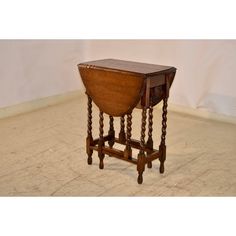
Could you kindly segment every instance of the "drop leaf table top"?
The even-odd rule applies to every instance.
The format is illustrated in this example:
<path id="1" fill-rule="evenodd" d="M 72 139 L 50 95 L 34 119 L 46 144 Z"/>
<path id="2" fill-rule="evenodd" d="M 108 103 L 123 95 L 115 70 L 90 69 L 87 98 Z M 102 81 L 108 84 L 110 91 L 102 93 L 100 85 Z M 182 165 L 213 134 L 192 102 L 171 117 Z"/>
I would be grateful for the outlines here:
<path id="1" fill-rule="evenodd" d="M 81 76 L 86 89 L 87 94 L 91 97 L 95 104 L 104 112 L 113 116 L 122 116 L 131 112 L 134 107 L 140 108 L 154 106 L 161 101 L 164 95 L 168 95 L 169 89 L 173 81 L 176 72 L 176 68 L 170 66 L 166 66 L 128 61 L 113 59 L 102 59 L 104 60 L 99 60 L 81 63 L 78 65 Z M 167 90 L 162 86 L 167 84 Z"/>

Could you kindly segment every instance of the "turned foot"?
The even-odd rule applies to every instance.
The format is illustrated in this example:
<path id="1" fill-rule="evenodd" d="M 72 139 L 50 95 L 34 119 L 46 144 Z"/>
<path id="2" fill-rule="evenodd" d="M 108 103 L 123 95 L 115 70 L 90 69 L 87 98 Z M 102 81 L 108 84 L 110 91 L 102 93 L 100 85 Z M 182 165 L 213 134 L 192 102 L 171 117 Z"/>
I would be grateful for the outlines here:
<path id="1" fill-rule="evenodd" d="M 164 145 L 160 145 L 159 149 L 160 151 L 160 159 L 159 157 L 160 164 L 159 171 L 162 175 L 164 172 L 164 163 L 166 159 L 166 146 Z"/>
<path id="2" fill-rule="evenodd" d="M 92 163 L 92 157 L 90 155 L 87 159 L 88 166 L 89 165 L 93 164 Z"/>
<path id="3" fill-rule="evenodd" d="M 99 169 L 104 169 L 104 165 L 103 160 L 100 160 L 99 167 Z"/>
<path id="4" fill-rule="evenodd" d="M 94 150 L 90 149 L 90 146 L 94 145 L 93 144 L 93 140 L 91 136 L 89 137 L 87 137 L 87 157 L 88 155 L 87 160 L 87 162 L 90 166 L 92 163 L 92 157 L 93 151 Z"/>
<path id="5" fill-rule="evenodd" d="M 147 165 L 148 168 L 152 168 L 152 162 L 148 162 Z"/>
<path id="6" fill-rule="evenodd" d="M 142 149 L 138 155 L 138 160 L 137 167 L 138 175 L 137 182 L 140 184 L 142 184 L 143 180 L 143 176 L 142 176 L 145 169 L 145 160 L 146 156 L 145 155 L 142 151 Z"/>
<path id="7" fill-rule="evenodd" d="M 142 184 L 143 182 L 143 178 L 142 174 L 139 174 L 137 180 L 138 184 Z"/>
<path id="8" fill-rule="evenodd" d="M 159 171 L 162 175 L 164 172 L 164 163 L 160 163 Z"/>

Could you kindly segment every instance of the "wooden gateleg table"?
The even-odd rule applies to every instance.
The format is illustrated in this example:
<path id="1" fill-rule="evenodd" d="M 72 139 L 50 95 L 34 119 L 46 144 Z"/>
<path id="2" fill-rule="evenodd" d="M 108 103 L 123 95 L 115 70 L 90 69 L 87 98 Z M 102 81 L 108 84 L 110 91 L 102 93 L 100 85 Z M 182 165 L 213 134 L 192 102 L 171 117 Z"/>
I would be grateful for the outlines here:
<path id="1" fill-rule="evenodd" d="M 160 163 L 159 172 L 164 174 L 164 163 L 166 159 L 166 143 L 165 145 L 167 122 L 167 102 L 169 95 L 169 91 L 176 73 L 176 68 L 167 66 L 111 59 L 100 60 L 81 63 L 78 66 L 81 77 L 86 89 L 86 93 L 88 98 L 88 121 L 86 145 L 87 145 L 88 164 L 92 164 L 92 157 L 93 151 L 97 151 L 100 162 L 98 167 L 103 170 L 104 166 L 103 158 L 107 155 L 114 157 L 133 163 L 137 165 L 138 176 L 137 180 L 140 185 L 143 181 L 143 174 L 146 163 L 148 168 L 152 168 L 152 160 L 159 159 Z M 159 149 L 158 150 L 153 147 L 153 140 L 152 136 L 153 126 L 153 107 L 163 100 L 162 126 Z M 131 138 L 132 124 L 132 112 L 134 108 L 138 108 L 142 110 L 140 137 L 140 141 Z M 92 101 L 96 104 L 100 111 L 99 116 L 99 137 L 94 139 L 92 135 Z M 118 136 L 116 138 L 114 127 L 114 117 L 120 117 L 120 128 Z M 109 130 L 107 135 L 104 135 L 104 113 L 109 116 Z M 124 149 L 120 150 L 113 148 L 114 143 L 124 144 Z M 140 150 L 137 158 L 132 156 L 132 147 Z M 147 141 L 145 141 L 145 136 L 147 121 L 147 112 L 148 114 L 148 134 Z M 126 131 L 125 128 L 125 117 L 126 119 Z"/>

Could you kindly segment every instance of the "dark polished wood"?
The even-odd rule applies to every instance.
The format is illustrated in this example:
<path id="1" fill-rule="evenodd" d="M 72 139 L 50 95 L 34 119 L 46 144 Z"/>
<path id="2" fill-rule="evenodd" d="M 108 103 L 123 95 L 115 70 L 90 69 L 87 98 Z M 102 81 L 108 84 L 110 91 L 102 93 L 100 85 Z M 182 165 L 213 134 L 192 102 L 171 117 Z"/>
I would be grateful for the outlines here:
<path id="1" fill-rule="evenodd" d="M 126 139 L 125 130 L 125 117 L 123 116 L 121 116 L 120 121 L 120 128 L 119 139 L 121 143 L 125 143 Z"/>
<path id="2" fill-rule="evenodd" d="M 92 101 L 91 97 L 87 95 L 88 99 L 88 104 L 87 104 L 88 106 L 87 111 L 88 109 L 87 130 L 86 147 L 87 147 L 86 149 L 88 157 L 87 160 L 87 162 L 90 166 L 92 163 L 92 159 L 93 149 L 92 151 L 89 147 L 93 145 L 92 128 Z"/>
<path id="3" fill-rule="evenodd" d="M 114 122 L 114 118 L 111 116 L 109 116 L 109 122 L 110 120 L 109 125 L 109 129 L 108 134 L 111 138 L 112 139 L 108 141 L 109 147 L 110 147 L 112 148 L 115 142 L 115 137 Z"/>
<path id="4" fill-rule="evenodd" d="M 105 168 L 104 167 L 104 165 L 103 160 L 105 155 L 104 155 L 103 151 L 104 143 L 105 143 L 103 135 L 104 131 L 103 130 L 104 125 L 103 121 L 104 121 L 103 113 L 104 112 L 100 111 L 99 116 L 99 133 L 98 150 L 98 155 L 100 160 L 99 167 L 101 169 Z"/>
<path id="5" fill-rule="evenodd" d="M 167 120 L 167 98 L 164 98 L 163 102 L 163 106 L 162 123 L 162 129 L 161 142 L 159 148 L 161 155 L 159 161 L 160 159 L 160 173 L 164 173 L 164 163 L 166 159 L 166 147 L 165 142 L 166 136 Z"/>
<path id="6" fill-rule="evenodd" d="M 166 82 L 165 77 L 168 73 L 168 82 L 171 86 L 175 74 L 176 68 L 172 67 L 126 61 L 110 59 L 82 63 L 78 65 L 81 76 L 87 92 L 92 98 L 94 102 L 99 108 L 101 110 L 111 116 L 122 116 L 131 112 L 136 107 L 140 108 L 144 107 L 148 108 L 150 104 L 155 105 L 163 99 L 163 91 L 162 87 Z"/>
<path id="7" fill-rule="evenodd" d="M 146 144 L 149 148 L 150 149 L 152 150 L 153 148 L 153 141 L 152 137 L 153 125 L 153 108 L 151 105 L 148 111 L 149 112 L 148 123 L 149 121 L 148 126 L 148 139 Z M 147 166 L 148 168 L 152 168 L 152 162 L 148 162 Z M 147 154 L 149 154 L 148 152 Z"/>
<path id="8" fill-rule="evenodd" d="M 129 114 L 127 116 L 127 125 L 126 140 L 126 145 L 124 153 L 125 158 L 129 159 L 130 158 L 132 157 L 131 141 L 131 137 L 132 125 L 132 116 L 133 115 Z"/>
<path id="9" fill-rule="evenodd" d="M 138 149 L 140 150 L 141 148 L 140 141 L 135 139 L 131 139 L 130 142 L 130 146 L 133 148 Z M 155 151 L 158 151 L 155 149 L 150 149 L 146 144 L 144 148 L 145 152 L 152 153 Z M 115 143 L 124 144 L 123 142 L 120 142 L 118 138 L 115 138 Z M 96 139 L 94 142 L 95 144 Z"/>
<path id="10" fill-rule="evenodd" d="M 139 184 L 142 184 L 143 180 L 143 176 L 142 175 L 145 169 L 145 161 L 146 157 L 145 152 L 145 139 L 146 121 L 146 110 L 145 106 L 142 110 L 141 130 L 140 146 L 140 150 L 138 156 L 137 170 L 138 172 L 138 178 L 137 180 Z"/>
<path id="11" fill-rule="evenodd" d="M 91 61 L 88 62 L 80 63 L 80 65 L 84 65 L 88 68 L 92 68 L 105 70 L 114 71 L 118 71 L 122 73 L 126 72 L 127 73 L 145 75 L 152 76 L 156 75 L 161 74 L 164 72 L 172 71 L 174 67 L 160 65 L 145 63 L 144 63 L 129 61 L 114 59 L 105 59 L 101 60 Z"/>
<path id="12" fill-rule="evenodd" d="M 92 68 L 88 68 L 82 65 L 80 68 L 80 72 L 83 79 L 83 82 L 86 88 L 87 93 L 92 97 L 93 101 L 99 108 L 99 109 L 112 116 L 122 116 L 126 114 L 131 112 L 138 102 L 143 91 L 143 78 L 139 75 L 132 74 L 128 73 L 118 73 L 115 71 L 110 71 L 99 69 Z"/>
<path id="13" fill-rule="evenodd" d="M 164 173 L 164 163 L 166 159 L 166 140 L 167 118 L 167 110 L 169 91 L 176 73 L 176 68 L 170 66 L 166 66 L 135 62 L 112 59 L 105 59 L 78 64 L 79 71 L 86 89 L 86 93 L 88 96 L 88 113 L 87 146 L 88 164 L 92 164 L 92 157 L 93 151 L 97 151 L 99 159 L 99 168 L 103 170 L 104 166 L 103 160 L 106 155 L 121 159 L 137 165 L 138 176 L 137 180 L 140 185 L 143 181 L 143 175 L 146 163 L 148 168 L 151 168 L 153 160 L 159 159 L 160 163 L 159 172 Z M 163 100 L 161 138 L 159 150 L 154 149 L 152 133 L 153 129 L 153 107 Z M 141 132 L 140 141 L 132 138 L 132 112 L 135 107 L 142 109 Z M 99 107 L 99 138 L 93 139 L 92 134 L 92 101 Z M 115 136 L 114 121 L 114 117 L 120 117 L 120 130 L 117 138 Z M 104 114 L 109 115 L 109 127 L 108 134 L 104 136 Z M 132 154 L 132 147 L 139 150 L 138 158 L 134 158 Z M 115 143 L 124 145 L 123 151 L 113 147 Z M 148 131 L 147 142 L 145 142 L 145 136 L 147 121 L 147 111 L 148 113 Z M 108 146 L 104 143 L 108 142 Z M 125 122 L 125 115 L 126 117 L 126 125 Z"/>

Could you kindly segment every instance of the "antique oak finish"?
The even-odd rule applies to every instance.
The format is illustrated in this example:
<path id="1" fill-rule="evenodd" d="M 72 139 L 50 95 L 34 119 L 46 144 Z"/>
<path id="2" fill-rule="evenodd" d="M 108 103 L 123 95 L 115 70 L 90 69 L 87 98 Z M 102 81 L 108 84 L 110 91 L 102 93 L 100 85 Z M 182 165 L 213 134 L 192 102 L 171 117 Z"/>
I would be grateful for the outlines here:
<path id="1" fill-rule="evenodd" d="M 164 173 L 164 164 L 166 157 L 166 143 L 165 145 L 167 122 L 167 103 L 169 94 L 169 90 L 172 84 L 177 69 L 173 67 L 112 59 L 105 59 L 78 64 L 79 71 L 86 89 L 86 93 L 88 98 L 88 120 L 87 137 L 86 141 L 87 145 L 88 164 L 92 164 L 92 155 L 94 150 L 98 152 L 98 156 L 100 160 L 99 166 L 100 170 L 104 168 L 103 160 L 106 154 L 135 164 L 137 165 L 138 177 L 137 181 L 140 185 L 143 181 L 143 174 L 146 163 L 148 168 L 152 168 L 152 161 L 156 159 L 160 160 L 160 173 Z M 153 140 L 152 136 L 153 126 L 153 107 L 163 100 L 163 106 L 161 138 L 159 150 L 153 148 Z M 132 138 L 132 112 L 135 107 L 142 109 L 141 127 L 141 131 L 140 141 L 136 140 Z M 96 104 L 100 110 L 99 115 L 99 138 L 94 139 L 92 135 L 92 101 Z M 114 117 L 120 117 L 120 129 L 117 137 L 115 136 L 114 123 Z M 109 115 L 109 127 L 108 134 L 104 136 L 104 114 Z M 132 147 L 140 150 L 137 158 L 132 157 Z M 119 150 L 113 147 L 114 143 L 124 144 L 124 150 Z M 147 140 L 145 143 L 145 135 L 147 129 Z M 107 141 L 108 145 L 104 145 Z"/>

